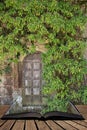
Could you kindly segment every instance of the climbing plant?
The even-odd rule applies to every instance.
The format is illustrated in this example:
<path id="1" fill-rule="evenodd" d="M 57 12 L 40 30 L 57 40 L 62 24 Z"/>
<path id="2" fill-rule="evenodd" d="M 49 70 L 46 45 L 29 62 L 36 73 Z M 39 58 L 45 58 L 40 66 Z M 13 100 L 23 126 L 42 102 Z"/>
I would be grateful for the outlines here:
<path id="1" fill-rule="evenodd" d="M 48 103 L 49 109 L 53 109 L 58 106 L 60 109 L 64 108 L 64 104 L 68 104 L 65 102 L 68 100 L 72 100 L 76 102 L 82 102 L 81 95 L 83 95 L 79 92 L 82 87 L 82 83 L 84 76 L 87 72 L 86 65 L 86 61 L 83 57 L 84 52 L 85 48 L 85 42 L 82 37 L 82 33 L 87 19 L 83 12 L 84 11 L 80 8 L 82 3 L 78 2 L 75 2 L 75 0 L 21 0 L 1 0 L 0 3 L 0 63 L 1 65 L 5 62 L 9 64 L 13 62 L 17 62 L 20 58 L 22 56 L 28 53 L 33 53 L 38 50 L 38 46 L 44 45 L 46 49 L 45 52 L 42 47 L 42 52 L 46 53 L 42 53 L 43 67 L 43 78 L 45 81 L 45 83 L 43 87 L 43 94 L 49 97 L 48 99 Z"/>
<path id="2" fill-rule="evenodd" d="M 48 24 L 48 28 L 50 29 L 49 40 L 49 44 L 47 45 L 48 51 L 49 52 L 43 55 L 44 67 L 44 74 L 43 72 L 44 77 L 46 80 L 46 84 L 44 88 L 44 92 L 46 95 L 50 95 L 48 99 L 48 103 L 49 107 L 48 110 L 50 109 L 54 109 L 58 107 L 60 110 L 64 109 L 67 105 L 67 101 L 70 100 L 74 101 L 75 103 L 79 102 L 78 103 L 84 102 L 87 103 L 87 86 L 83 87 L 83 79 L 86 72 L 87 74 L 87 64 L 85 59 L 83 58 L 85 46 L 86 45 L 82 37 L 82 31 L 85 23 L 86 17 L 83 13 L 80 6 L 78 2 L 76 3 L 71 2 L 69 1 L 65 2 L 63 1 L 59 1 L 61 2 L 57 2 L 57 4 L 53 5 L 54 8 L 54 12 L 52 7 L 50 11 L 49 10 L 49 15 L 48 15 L 46 23 Z"/>

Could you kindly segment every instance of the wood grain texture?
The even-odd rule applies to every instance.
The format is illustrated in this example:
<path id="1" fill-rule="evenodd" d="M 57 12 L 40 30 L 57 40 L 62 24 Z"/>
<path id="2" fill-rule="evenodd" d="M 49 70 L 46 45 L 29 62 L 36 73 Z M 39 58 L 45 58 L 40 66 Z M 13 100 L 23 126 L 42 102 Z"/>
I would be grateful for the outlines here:
<path id="1" fill-rule="evenodd" d="M 47 121 L 46 122 L 51 129 L 54 130 L 63 130 L 63 128 L 62 127 L 58 125 L 54 122 L 51 120 Z"/>
<path id="2" fill-rule="evenodd" d="M 13 130 L 24 130 L 24 122 L 26 121 L 22 120 L 17 120 L 12 129 Z"/>
<path id="3" fill-rule="evenodd" d="M 1 130 L 10 130 L 14 124 L 16 122 L 13 120 L 9 120 L 5 123 L 3 123 L 5 124 L 1 126 L 0 129 Z"/>
<path id="4" fill-rule="evenodd" d="M 65 129 L 70 130 L 77 130 L 77 129 L 66 122 L 64 121 L 54 121 Z"/>
<path id="5" fill-rule="evenodd" d="M 8 110 L 10 106 L 8 105 L 4 105 L 2 106 L 1 104 L 0 109 L 0 119 L 2 117 L 4 113 Z"/>
<path id="6" fill-rule="evenodd" d="M 83 121 L 73 121 L 75 122 L 86 127 L 87 127 L 87 122 Z"/>
<path id="7" fill-rule="evenodd" d="M 73 121 L 64 121 L 66 122 L 72 126 L 80 130 L 87 130 L 87 128 L 86 127 L 81 125 L 82 124 L 79 124 Z"/>
<path id="8" fill-rule="evenodd" d="M 0 127 L 7 121 L 5 120 L 1 120 L 0 118 Z"/>
<path id="9" fill-rule="evenodd" d="M 37 128 L 35 124 L 34 120 L 26 120 L 25 130 L 37 130 Z"/>
<path id="10" fill-rule="evenodd" d="M 37 119 L 36 123 L 39 130 L 50 130 L 50 129 L 47 124 L 43 121 L 38 121 Z"/>

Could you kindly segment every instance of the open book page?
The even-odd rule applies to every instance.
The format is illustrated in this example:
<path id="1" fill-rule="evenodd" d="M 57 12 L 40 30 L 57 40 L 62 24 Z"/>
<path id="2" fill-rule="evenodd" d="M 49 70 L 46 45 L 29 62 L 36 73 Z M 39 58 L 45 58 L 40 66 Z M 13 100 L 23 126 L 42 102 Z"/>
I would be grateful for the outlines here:
<path id="1" fill-rule="evenodd" d="M 55 119 L 60 120 L 67 120 L 65 119 L 69 120 L 76 119 L 74 120 L 81 119 L 85 119 L 81 116 L 83 115 L 78 114 L 80 115 L 71 113 L 66 112 L 54 111 L 50 112 L 48 112 L 44 114 L 44 118 L 46 119 L 50 119 L 57 120 Z"/>
<path id="2" fill-rule="evenodd" d="M 81 115 L 74 105 L 74 103 L 73 105 L 70 101 L 67 106 L 67 110 L 66 111 L 64 110 L 65 111 L 60 111 L 56 109 L 51 111 L 48 111 L 49 109 L 48 110 L 47 106 L 38 106 L 40 105 L 35 106 L 31 105 L 33 106 L 28 106 L 26 107 L 18 104 L 17 102 L 18 101 L 14 102 L 2 118 L 3 119 L 55 119 L 53 120 L 60 119 L 83 119 L 82 115 Z M 46 110 L 47 109 L 47 112 Z"/>

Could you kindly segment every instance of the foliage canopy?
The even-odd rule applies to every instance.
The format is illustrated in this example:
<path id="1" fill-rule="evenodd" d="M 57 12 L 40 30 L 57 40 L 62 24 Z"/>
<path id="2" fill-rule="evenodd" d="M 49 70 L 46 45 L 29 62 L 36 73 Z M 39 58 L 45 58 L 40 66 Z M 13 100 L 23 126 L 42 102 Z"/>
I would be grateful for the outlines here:
<path id="1" fill-rule="evenodd" d="M 42 44 L 44 44 L 48 51 L 44 54 L 42 54 L 42 59 L 44 64 L 43 71 L 43 76 L 46 82 L 45 86 L 43 88 L 43 93 L 44 93 L 53 99 L 49 99 L 49 103 L 48 104 L 50 109 L 59 105 L 61 110 L 64 106 L 64 102 L 68 100 L 72 100 L 76 102 L 81 102 L 82 100 L 81 98 L 82 94 L 80 90 L 83 88 L 82 85 L 83 78 L 85 74 L 86 72 L 87 74 L 86 62 L 83 56 L 84 51 L 85 47 L 85 43 L 81 35 L 84 28 L 84 25 L 87 19 L 80 7 L 81 7 L 78 2 L 76 3 L 72 0 L 33 0 L 4 0 L 0 1 L 0 64 L 2 64 L 6 60 L 8 64 L 12 62 L 16 62 L 19 57 L 25 54 L 30 53 L 34 53 L 36 50 L 36 46 Z"/>

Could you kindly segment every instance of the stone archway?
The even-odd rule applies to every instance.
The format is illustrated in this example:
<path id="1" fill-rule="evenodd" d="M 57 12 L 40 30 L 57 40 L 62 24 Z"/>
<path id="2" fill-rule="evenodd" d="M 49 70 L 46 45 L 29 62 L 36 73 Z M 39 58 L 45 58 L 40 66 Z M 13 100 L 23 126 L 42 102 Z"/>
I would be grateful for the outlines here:
<path id="1" fill-rule="evenodd" d="M 42 64 L 41 57 L 41 53 L 37 52 L 38 53 L 28 55 L 24 58 L 23 62 L 22 71 L 22 80 L 23 92 L 22 96 L 23 94 L 23 106 L 41 106 L 42 102 L 42 90 L 41 92 L 42 86 Z"/>

